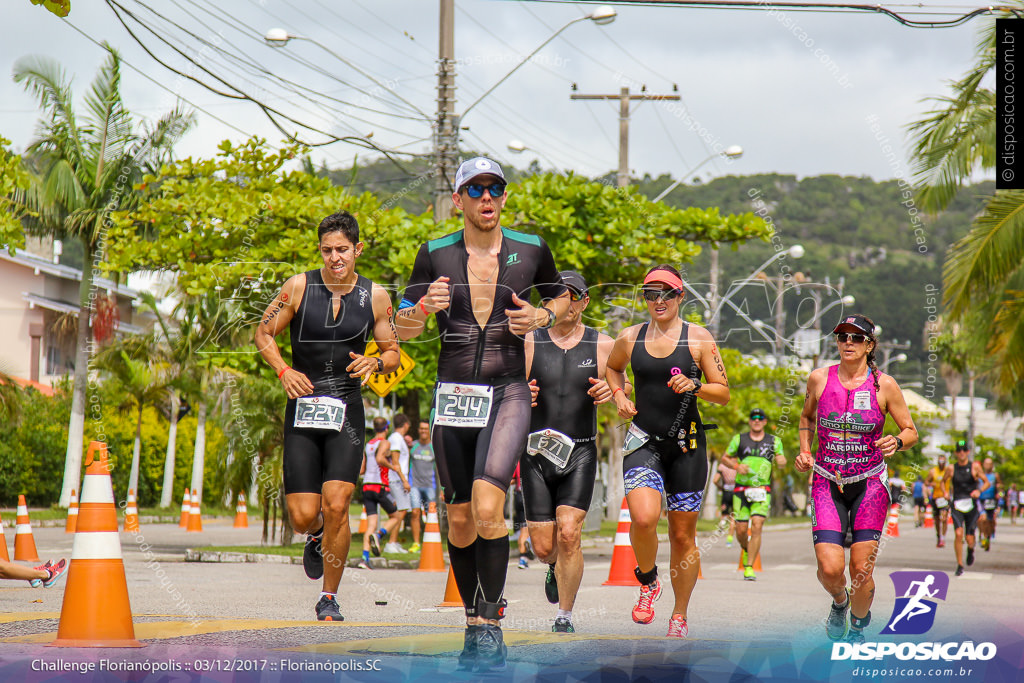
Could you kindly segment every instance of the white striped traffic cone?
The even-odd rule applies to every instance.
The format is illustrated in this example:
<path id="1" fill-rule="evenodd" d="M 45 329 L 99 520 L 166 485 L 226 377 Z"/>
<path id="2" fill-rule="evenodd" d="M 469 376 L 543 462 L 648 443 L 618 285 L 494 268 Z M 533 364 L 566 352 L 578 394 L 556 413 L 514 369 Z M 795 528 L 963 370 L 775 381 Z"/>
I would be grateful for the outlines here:
<path id="1" fill-rule="evenodd" d="M 244 493 L 238 493 L 238 499 L 236 509 L 236 515 L 233 526 L 235 528 L 248 528 L 247 508 Z"/>
<path id="2" fill-rule="evenodd" d="M 444 555 L 436 506 L 436 502 L 429 502 L 428 520 L 423 535 L 423 541 L 418 571 L 425 572 L 445 572 Z"/>
<path id="3" fill-rule="evenodd" d="M 124 532 L 140 532 L 136 498 L 134 490 L 130 490 L 127 498 L 124 523 Z"/>
<path id="4" fill-rule="evenodd" d="M 143 647 L 135 636 L 118 531 L 118 522 L 105 443 L 93 441 L 89 445 L 82 493 L 78 526 L 75 536 L 56 640 L 49 645 L 57 647 Z"/>
<path id="5" fill-rule="evenodd" d="M 21 561 L 36 562 L 40 561 L 31 528 L 25 496 L 19 495 L 17 511 L 16 534 L 14 545 L 14 561 Z"/>
<path id="6" fill-rule="evenodd" d="M 187 488 L 184 493 L 181 511 L 181 515 L 179 525 L 180 528 L 187 529 L 191 506 L 190 498 L 190 493 Z"/>
<path id="7" fill-rule="evenodd" d="M 2 546 L 0 546 L 0 560 L 10 561 L 10 557 L 8 552 L 2 519 L 0 516 L 0 542 L 2 542 Z"/>
<path id="8" fill-rule="evenodd" d="M 608 578 L 602 585 L 621 586 L 640 586 L 639 582 L 635 575 L 634 570 L 637 565 L 635 554 L 632 547 L 629 534 L 631 523 L 631 519 L 626 499 L 624 498 L 620 512 L 619 522 L 614 541 L 613 556 Z"/>
<path id="9" fill-rule="evenodd" d="M 186 532 L 202 532 L 202 528 L 200 504 L 199 498 L 197 490 L 193 490 L 193 494 L 191 498 L 191 505 Z"/>
<path id="10" fill-rule="evenodd" d="M 71 492 L 68 514 L 65 530 L 66 533 L 75 533 L 77 524 L 78 508 L 78 497 L 74 488 Z"/>

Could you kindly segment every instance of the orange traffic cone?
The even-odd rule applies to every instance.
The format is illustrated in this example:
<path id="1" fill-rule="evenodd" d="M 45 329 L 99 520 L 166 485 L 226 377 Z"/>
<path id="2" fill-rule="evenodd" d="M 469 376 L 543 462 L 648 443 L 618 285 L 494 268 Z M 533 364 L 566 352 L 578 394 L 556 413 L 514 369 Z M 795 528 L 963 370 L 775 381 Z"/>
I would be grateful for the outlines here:
<path id="1" fill-rule="evenodd" d="M 126 504 L 124 524 L 124 532 L 140 532 L 138 514 L 134 490 L 130 490 L 128 496 Z"/>
<path id="2" fill-rule="evenodd" d="M 443 572 L 445 568 L 444 555 L 436 506 L 436 502 L 430 502 L 426 526 L 424 530 L 421 554 L 418 571 L 425 572 Z"/>
<path id="3" fill-rule="evenodd" d="M 10 557 L 8 551 L 2 519 L 0 516 L 0 541 L 2 541 L 2 547 L 0 547 L 0 560 L 10 561 Z"/>
<path id="4" fill-rule="evenodd" d="M 363 534 L 367 531 L 368 525 L 367 517 L 365 507 L 363 507 L 360 517 L 359 526 L 357 534 Z"/>
<path id="5" fill-rule="evenodd" d="M 248 520 L 246 503 L 244 493 L 238 493 L 238 500 L 236 508 L 236 515 L 233 526 L 235 528 L 248 528 Z"/>
<path id="6" fill-rule="evenodd" d="M 926 506 L 926 511 L 923 524 L 923 528 L 934 528 L 934 519 L 931 508 L 930 506 Z"/>
<path id="7" fill-rule="evenodd" d="M 202 532 L 202 527 L 200 505 L 198 491 L 194 489 L 192 494 L 190 512 L 186 532 Z"/>
<path id="8" fill-rule="evenodd" d="M 29 519 L 26 500 L 24 495 L 19 495 L 16 525 L 16 535 L 14 545 L 14 561 L 40 562 L 34 540 Z"/>
<path id="9" fill-rule="evenodd" d="M 75 533 L 77 525 L 78 505 L 78 499 L 75 488 L 71 492 L 68 514 L 65 530 L 66 533 Z"/>
<path id="10" fill-rule="evenodd" d="M 894 537 L 899 537 L 898 521 L 899 521 L 899 504 L 895 504 L 891 506 L 886 530 L 885 534 Z"/>
<path id="11" fill-rule="evenodd" d="M 189 490 L 187 488 L 184 493 L 179 524 L 179 528 L 187 529 L 191 506 L 190 500 L 191 498 Z"/>
<path id="12" fill-rule="evenodd" d="M 89 444 L 80 510 L 80 518 L 75 536 L 56 640 L 49 645 L 57 647 L 143 647 L 135 636 L 118 531 L 118 522 L 105 443 L 93 441 Z"/>
<path id="13" fill-rule="evenodd" d="M 452 572 L 450 566 L 448 576 L 444 597 L 442 602 L 438 604 L 438 607 L 464 607 L 463 602 Z"/>
<path id="14" fill-rule="evenodd" d="M 755 557 L 752 567 L 755 572 L 762 572 L 762 567 L 760 557 L 760 553 L 758 553 L 757 557 Z M 742 571 L 744 568 L 743 559 L 746 551 L 741 548 L 741 552 L 739 558 L 737 570 Z"/>
<path id="15" fill-rule="evenodd" d="M 631 520 L 627 502 L 624 497 L 621 509 L 617 531 L 615 536 L 612 560 L 608 578 L 602 585 L 621 586 L 640 586 L 639 582 L 636 578 L 634 570 L 637 565 L 636 557 L 632 548 L 629 535 Z"/>

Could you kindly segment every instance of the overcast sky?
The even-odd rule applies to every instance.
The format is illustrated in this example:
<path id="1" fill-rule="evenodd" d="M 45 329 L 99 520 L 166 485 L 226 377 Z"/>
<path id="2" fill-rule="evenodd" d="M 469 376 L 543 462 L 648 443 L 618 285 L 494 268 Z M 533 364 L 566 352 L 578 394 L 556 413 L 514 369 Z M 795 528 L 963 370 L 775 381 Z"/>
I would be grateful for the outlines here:
<path id="1" fill-rule="evenodd" d="M 945 81 L 959 77 L 970 65 L 982 18 L 951 30 L 910 29 L 878 14 L 708 10 L 619 6 L 617 21 L 604 27 L 582 20 L 567 29 L 466 116 L 463 147 L 486 150 L 521 167 L 538 157 L 542 164 L 596 176 L 617 168 L 618 103 L 569 101 L 570 84 L 577 83 L 581 93 L 617 93 L 622 85 L 662 95 L 677 85 L 683 102 L 633 104 L 629 164 L 634 174 L 684 173 L 726 145 L 742 145 L 746 154 L 730 164 L 717 159 L 701 168 L 702 175 L 764 173 L 867 175 L 880 180 L 907 173 L 905 127 L 928 109 L 922 98 L 946 93 Z M 143 23 L 231 84 L 301 120 L 340 135 L 367 135 L 380 145 L 417 153 L 429 151 L 430 124 L 412 109 L 435 111 L 438 0 L 225 0 L 215 3 L 186 0 L 117 0 Z M 125 67 L 122 91 L 130 110 L 148 118 L 170 108 L 178 95 L 201 107 L 198 126 L 179 146 L 178 155 L 213 156 L 217 141 L 256 133 L 276 144 L 283 137 L 253 103 L 223 98 L 162 68 L 133 40 L 104 1 L 73 0 L 71 16 L 64 21 L 25 0 L 5 0 L 7 33 L 0 49 L 0 132 L 20 151 L 32 138 L 37 115 L 36 102 L 9 78 L 17 58 L 34 53 L 52 57 L 73 74 L 76 97 L 83 97 L 105 54 L 83 34 L 121 49 L 125 61 L 149 75 L 158 85 Z M 597 7 L 593 4 L 486 0 L 456 0 L 457 108 L 460 112 L 560 27 Z M 265 45 L 259 35 L 275 25 L 315 39 L 350 63 L 346 64 L 311 42 L 294 41 L 279 51 Z M 156 54 L 184 72 L 190 64 L 142 26 L 125 17 L 136 34 Z M 368 151 L 338 141 L 314 153 L 332 165 L 347 165 Z M 256 70 L 256 66 L 312 89 L 305 100 Z M 875 135 L 886 136 L 900 153 L 895 162 L 887 158 Z M 514 138 L 530 149 L 516 156 L 505 147 Z M 252 59 L 254 66 L 230 61 L 221 49 Z M 350 105 L 410 116 L 406 118 L 376 114 Z M 968 5 L 929 4 L 967 12 Z M 170 22 L 176 22 L 196 34 L 190 37 Z M 353 70 L 353 66 L 373 76 L 376 84 Z"/>

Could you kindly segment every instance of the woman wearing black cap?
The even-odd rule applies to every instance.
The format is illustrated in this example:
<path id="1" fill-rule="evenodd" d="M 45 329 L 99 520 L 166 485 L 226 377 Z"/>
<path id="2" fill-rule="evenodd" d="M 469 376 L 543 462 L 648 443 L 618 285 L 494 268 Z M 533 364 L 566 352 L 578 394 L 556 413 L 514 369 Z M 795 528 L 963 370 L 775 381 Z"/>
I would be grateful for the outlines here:
<path id="1" fill-rule="evenodd" d="M 684 638 L 688 635 L 687 606 L 699 572 L 699 554 L 695 541 L 697 520 L 709 471 L 704 430 L 697 407 L 696 397 L 723 405 L 730 399 L 726 370 L 711 334 L 702 327 L 686 323 L 678 314 L 683 298 L 683 282 L 676 268 L 661 264 L 646 274 L 642 289 L 651 321 L 627 328 L 619 334 L 608 361 L 608 381 L 620 416 L 634 419 L 625 438 L 623 468 L 627 501 L 632 521 L 630 535 L 638 565 L 634 572 L 641 584 L 640 595 L 632 611 L 633 621 L 644 624 L 654 621 L 653 603 L 663 592 L 655 562 L 658 548 L 657 524 L 660 517 L 662 493 L 667 496 L 671 563 L 670 574 L 675 600 L 667 636 Z M 626 396 L 620 378 L 629 365 L 633 370 L 637 399 L 635 404 Z"/>
<path id="2" fill-rule="evenodd" d="M 846 316 L 834 329 L 840 360 L 838 365 L 813 370 L 808 380 L 806 397 L 800 419 L 800 452 L 795 461 L 796 470 L 803 472 L 812 469 L 812 533 L 820 583 L 833 598 L 825 624 L 827 637 L 837 641 L 848 635 L 849 642 L 864 642 L 863 630 L 869 623 L 874 590 L 873 569 L 890 502 L 885 458 L 914 445 L 919 437 L 899 386 L 892 377 L 879 372 L 873 357 L 877 345 L 874 322 L 862 315 Z M 888 413 L 900 429 L 899 435 L 882 435 Z M 851 590 L 846 587 L 844 547 L 850 547 L 849 569 L 852 580 Z M 811 447 L 814 431 L 818 436 L 818 452 L 813 455 Z"/>

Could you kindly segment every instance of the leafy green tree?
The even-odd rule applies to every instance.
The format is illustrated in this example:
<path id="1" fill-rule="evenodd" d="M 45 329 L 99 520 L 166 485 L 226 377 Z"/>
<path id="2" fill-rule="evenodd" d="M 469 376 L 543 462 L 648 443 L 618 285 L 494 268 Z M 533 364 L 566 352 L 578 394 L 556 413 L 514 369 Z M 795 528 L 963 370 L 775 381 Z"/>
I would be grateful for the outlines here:
<path id="1" fill-rule="evenodd" d="M 81 125 L 75 115 L 70 84 L 62 68 L 49 58 L 24 57 L 14 65 L 14 79 L 37 97 L 42 111 L 39 136 L 27 150 L 35 170 L 27 190 L 16 192 L 15 199 L 33 215 L 24 221 L 28 233 L 80 241 L 84 253 L 80 289 L 73 397 L 60 503 L 67 506 L 72 488 L 77 488 L 80 477 L 88 368 L 91 353 L 90 320 L 96 295 L 93 289 L 94 267 L 105 245 L 105 233 L 111 211 L 134 207 L 138 197 L 131 187 L 151 158 L 158 158 L 160 146 L 170 147 L 192 123 L 192 116 L 177 109 L 165 115 L 156 126 L 143 135 L 135 134 L 132 117 L 124 106 L 120 93 L 120 59 L 117 52 L 108 47 L 109 57 L 99 71 L 85 100 L 86 112 Z M 23 235 L 18 227 L 0 225 L 3 244 L 21 243 Z"/>
<path id="2" fill-rule="evenodd" d="M 146 407 L 164 399 L 166 392 L 166 385 L 152 354 L 152 337 L 148 336 L 128 338 L 129 339 L 108 346 L 98 353 L 96 359 L 96 366 L 107 374 L 108 380 L 112 382 L 114 395 L 120 399 L 117 403 L 117 409 L 127 412 L 135 411 L 136 416 L 135 433 L 128 486 L 128 490 L 138 495 L 140 458 L 141 458 L 143 412 Z"/>
<path id="3" fill-rule="evenodd" d="M 951 247 L 944 269 L 944 302 L 953 321 L 960 321 L 971 311 L 984 310 L 983 323 L 969 330 L 973 336 L 984 341 L 987 353 L 992 359 L 991 380 L 997 391 L 1024 403 L 1021 379 L 1024 375 L 1024 299 L 1018 294 L 1024 287 L 1024 190 L 996 190 L 968 234 Z M 988 19 L 980 33 L 974 63 L 961 79 L 952 83 L 950 95 L 933 99 L 937 107 L 909 127 L 914 141 L 913 153 L 920 189 L 918 196 L 923 206 L 934 212 L 947 206 L 959 188 L 978 170 L 989 171 L 995 169 L 997 157 L 995 146 L 996 100 L 994 91 L 985 86 L 996 65 L 996 27 L 994 19 Z"/>
<path id="4" fill-rule="evenodd" d="M 10 152 L 7 147 L 11 142 L 0 135 L 0 246 L 10 249 L 24 245 L 24 237 L 21 231 L 20 217 L 24 212 L 24 207 L 15 201 L 14 196 L 16 192 L 22 192 L 28 188 L 30 183 L 30 177 L 22 162 L 21 157 Z"/>

